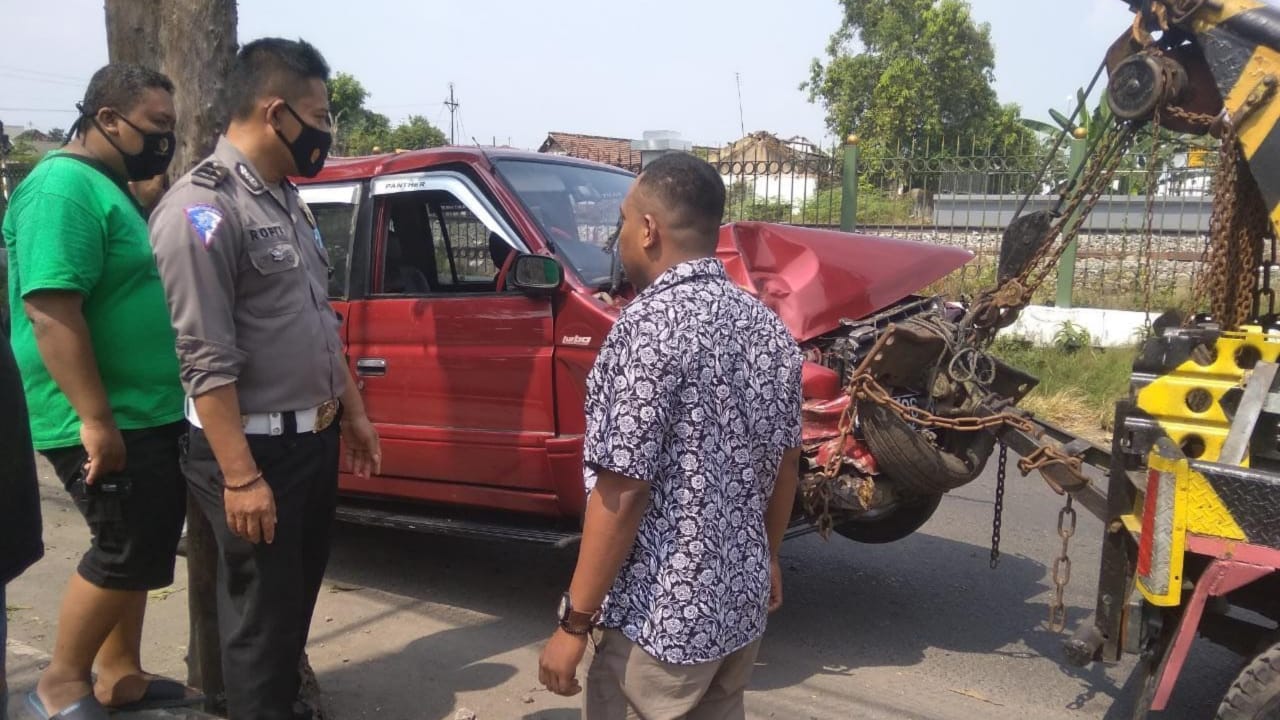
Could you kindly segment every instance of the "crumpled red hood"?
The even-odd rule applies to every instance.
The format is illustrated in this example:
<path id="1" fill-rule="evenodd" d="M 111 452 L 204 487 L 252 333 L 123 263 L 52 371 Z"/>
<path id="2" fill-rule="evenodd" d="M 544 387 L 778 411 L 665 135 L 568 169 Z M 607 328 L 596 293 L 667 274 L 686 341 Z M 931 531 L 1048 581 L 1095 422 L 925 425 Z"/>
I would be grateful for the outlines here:
<path id="1" fill-rule="evenodd" d="M 915 293 L 968 262 L 974 253 L 960 248 L 873 236 L 758 222 L 736 222 L 721 227 L 717 254 L 732 279 L 776 311 L 798 342 L 806 341 L 838 328 L 842 319 L 860 319 Z"/>

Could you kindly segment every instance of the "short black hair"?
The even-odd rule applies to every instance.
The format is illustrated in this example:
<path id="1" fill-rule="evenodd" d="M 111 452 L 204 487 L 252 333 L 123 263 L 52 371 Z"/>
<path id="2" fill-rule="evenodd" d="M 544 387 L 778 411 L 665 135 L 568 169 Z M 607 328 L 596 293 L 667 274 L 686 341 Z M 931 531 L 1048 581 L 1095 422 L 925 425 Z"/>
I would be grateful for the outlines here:
<path id="1" fill-rule="evenodd" d="M 672 222 L 676 228 L 687 228 L 711 239 L 716 237 L 723 216 L 726 199 L 725 185 L 719 173 L 707 162 L 689 153 L 675 152 L 662 155 L 645 166 L 640 175 L 638 186 L 644 193 L 658 201 L 673 215 Z"/>
<path id="2" fill-rule="evenodd" d="M 266 96 L 278 96 L 290 100 L 304 81 L 312 79 L 329 80 L 330 69 L 320 52 L 311 44 L 301 39 L 294 41 L 281 38 L 262 38 L 244 45 L 236 55 L 226 89 L 232 119 L 243 120 L 252 115 L 257 101 Z"/>
<path id="3" fill-rule="evenodd" d="M 107 64 L 94 73 L 85 92 L 84 98 L 77 106 L 81 113 L 72 128 L 71 136 L 83 130 L 83 118 L 95 116 L 103 107 L 109 107 L 120 113 L 129 113 L 140 102 L 145 90 L 156 88 L 172 94 L 174 90 L 173 82 L 163 73 L 134 63 L 116 62 Z"/>

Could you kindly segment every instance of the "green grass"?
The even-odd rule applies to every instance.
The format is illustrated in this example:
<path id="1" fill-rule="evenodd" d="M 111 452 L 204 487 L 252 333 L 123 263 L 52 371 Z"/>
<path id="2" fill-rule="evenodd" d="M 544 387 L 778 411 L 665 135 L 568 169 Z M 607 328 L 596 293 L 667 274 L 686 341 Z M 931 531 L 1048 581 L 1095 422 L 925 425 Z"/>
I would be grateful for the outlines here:
<path id="1" fill-rule="evenodd" d="M 1068 352 L 1056 347 L 1034 347 L 1023 341 L 999 339 L 992 345 L 992 353 L 1007 363 L 1039 378 L 1040 383 L 1020 405 L 1048 421 L 1088 436 L 1095 441 L 1101 440 L 1099 433 L 1110 431 L 1115 402 L 1126 396 L 1133 362 L 1138 349 L 1131 347 L 1097 349 L 1089 348 Z"/>

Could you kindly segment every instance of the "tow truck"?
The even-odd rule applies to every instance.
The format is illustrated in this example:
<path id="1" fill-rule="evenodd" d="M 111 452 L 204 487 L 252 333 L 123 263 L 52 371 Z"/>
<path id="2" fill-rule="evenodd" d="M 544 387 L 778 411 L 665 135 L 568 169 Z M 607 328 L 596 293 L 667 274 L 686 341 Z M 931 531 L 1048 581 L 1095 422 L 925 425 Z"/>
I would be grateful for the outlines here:
<path id="1" fill-rule="evenodd" d="M 1274 290 L 1280 222 L 1280 9 L 1258 0 L 1126 0 L 1135 18 L 1107 52 L 1093 83 L 1106 73 L 1106 94 L 1115 122 L 1091 140 L 1088 159 L 1055 209 L 1020 215 L 1004 231 L 996 287 L 979 295 L 956 322 L 921 322 L 919 318 L 887 328 L 859 362 L 848 385 L 849 405 L 831 450 L 827 478 L 858 472 L 842 449 L 846 443 L 865 443 L 882 476 L 916 483 L 957 468 L 964 456 L 1000 447 L 998 505 L 1007 450 L 1017 452 L 1022 473 L 1038 470 L 1065 502 L 1057 521 L 1063 552 L 1052 564 L 1056 594 L 1050 606 L 1050 628 L 1064 629 L 1062 590 L 1070 574 L 1069 544 L 1079 504 L 1105 524 L 1095 613 L 1065 641 L 1065 658 L 1074 665 L 1119 661 L 1125 653 L 1138 654 L 1136 718 L 1165 709 L 1197 635 L 1232 650 L 1247 660 L 1216 712 L 1220 720 L 1280 718 L 1280 368 L 1280 315 Z M 1158 143 L 1162 130 L 1220 139 L 1210 236 L 1191 309 L 1163 314 L 1152 325 L 1134 363 L 1128 396 L 1117 403 L 1110 453 L 1051 428 L 1015 406 L 1028 383 L 991 360 L 985 349 L 998 331 L 1012 323 L 1051 270 L 1137 138 L 1147 132 Z M 909 405 L 898 400 L 905 392 L 924 400 Z M 852 481 L 867 496 L 866 479 Z"/>

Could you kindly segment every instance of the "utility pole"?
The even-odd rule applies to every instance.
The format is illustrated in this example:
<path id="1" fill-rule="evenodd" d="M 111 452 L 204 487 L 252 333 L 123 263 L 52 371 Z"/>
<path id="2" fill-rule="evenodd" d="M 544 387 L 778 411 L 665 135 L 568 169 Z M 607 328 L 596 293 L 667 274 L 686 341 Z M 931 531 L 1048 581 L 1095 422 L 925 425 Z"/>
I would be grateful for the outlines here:
<path id="1" fill-rule="evenodd" d="M 735 72 L 735 76 L 737 88 L 738 104 L 740 119 L 740 125 L 741 137 L 746 138 L 741 88 L 740 73 Z"/>
<path id="2" fill-rule="evenodd" d="M 455 145 L 456 123 L 456 112 L 459 105 L 454 96 L 454 83 L 449 82 L 449 97 L 444 104 L 449 108 L 450 116 L 450 128 L 449 141 L 450 145 Z"/>

